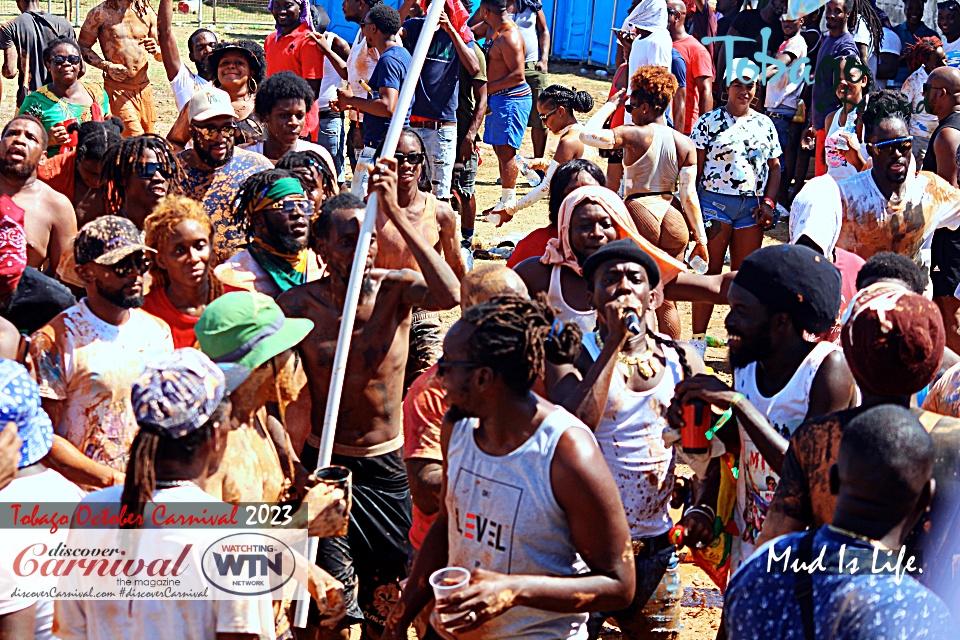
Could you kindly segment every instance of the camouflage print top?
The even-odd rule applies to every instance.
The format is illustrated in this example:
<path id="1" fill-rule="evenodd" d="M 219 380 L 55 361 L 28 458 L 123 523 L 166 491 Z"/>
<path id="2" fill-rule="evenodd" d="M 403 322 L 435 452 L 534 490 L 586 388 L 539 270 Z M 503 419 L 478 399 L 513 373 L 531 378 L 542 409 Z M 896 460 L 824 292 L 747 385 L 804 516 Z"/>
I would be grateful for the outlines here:
<path id="1" fill-rule="evenodd" d="M 178 155 L 181 169 L 177 190 L 180 194 L 201 202 L 210 217 L 214 233 L 213 246 L 218 264 L 225 262 L 247 241 L 243 231 L 241 221 L 235 220 L 233 214 L 233 205 L 241 185 L 246 178 L 256 173 L 274 168 L 273 164 L 262 155 L 235 148 L 231 160 L 224 166 L 214 170 L 203 169 L 195 167 L 193 150 L 186 150 Z"/>

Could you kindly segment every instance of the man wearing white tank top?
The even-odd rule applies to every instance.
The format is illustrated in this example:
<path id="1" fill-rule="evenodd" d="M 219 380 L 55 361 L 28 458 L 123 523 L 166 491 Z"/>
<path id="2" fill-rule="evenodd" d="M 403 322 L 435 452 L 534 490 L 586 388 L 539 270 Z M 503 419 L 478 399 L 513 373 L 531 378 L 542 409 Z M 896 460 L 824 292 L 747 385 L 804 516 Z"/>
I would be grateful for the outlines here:
<path id="1" fill-rule="evenodd" d="M 468 585 L 437 602 L 428 637 L 460 638 L 587 639 L 587 613 L 622 609 L 634 598 L 635 574 L 629 531 L 616 484 L 589 429 L 579 419 L 530 391 L 535 381 L 544 375 L 546 359 L 569 361 L 578 345 L 574 326 L 558 320 L 550 306 L 515 296 L 497 298 L 468 309 L 445 337 L 443 358 L 437 364 L 449 409 L 441 427 L 444 473 L 439 513 L 423 542 L 400 600 L 390 613 L 382 640 L 405 640 L 408 624 L 433 597 L 427 577 L 445 566 L 460 566 L 472 572 Z"/>
<path id="2" fill-rule="evenodd" d="M 581 352 L 574 364 L 548 367 L 547 379 L 550 398 L 560 403 L 593 430 L 604 458 L 617 483 L 630 528 L 636 571 L 637 591 L 632 604 L 624 610 L 603 613 L 591 622 L 592 637 L 596 637 L 605 618 L 613 616 L 625 637 L 651 637 L 680 628 L 680 590 L 657 589 L 668 567 L 677 567 L 676 548 L 667 535 L 673 523 L 668 513 L 675 482 L 675 450 L 664 442 L 663 433 L 667 425 L 666 416 L 677 382 L 705 370 L 703 362 L 691 345 L 676 343 L 648 330 L 645 320 L 653 289 L 661 278 L 655 261 L 628 238 L 606 244 L 585 261 L 583 271 L 592 303 L 598 310 L 597 331 L 583 335 Z"/>
<path id="3" fill-rule="evenodd" d="M 855 383 L 839 348 L 830 342 L 811 343 L 803 339 L 803 332 L 819 333 L 833 326 L 839 307 L 841 282 L 839 271 L 823 256 L 803 246 L 783 245 L 761 249 L 746 257 L 728 293 L 730 309 L 725 322 L 728 338 L 730 363 L 734 373 L 733 389 L 713 376 L 696 376 L 677 385 L 676 401 L 671 408 L 671 420 L 676 426 L 682 422 L 681 404 L 700 399 L 725 412 L 718 421 L 736 420 L 737 431 L 729 425 L 716 431 L 728 451 L 740 457 L 736 501 L 732 520 L 736 527 L 731 554 L 731 573 L 753 553 L 776 487 L 790 436 L 805 419 L 852 407 L 855 402 Z M 708 475 L 701 502 L 687 513 L 701 521 L 696 534 L 710 541 L 720 474 Z"/>

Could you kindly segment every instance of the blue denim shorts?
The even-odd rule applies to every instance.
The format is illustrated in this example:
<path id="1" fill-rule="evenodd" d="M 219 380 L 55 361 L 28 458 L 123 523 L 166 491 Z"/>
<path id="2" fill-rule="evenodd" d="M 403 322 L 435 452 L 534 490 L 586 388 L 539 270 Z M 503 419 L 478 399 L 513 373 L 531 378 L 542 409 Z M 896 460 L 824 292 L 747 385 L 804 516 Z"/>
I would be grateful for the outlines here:
<path id="1" fill-rule="evenodd" d="M 731 225 L 734 230 L 743 229 L 756 225 L 757 221 L 753 214 L 755 209 L 762 203 L 763 196 L 748 196 L 719 194 L 701 189 L 697 189 L 705 224 L 715 220 L 723 224 Z M 779 217 L 775 208 L 774 213 L 774 221 L 771 228 L 775 227 Z"/>

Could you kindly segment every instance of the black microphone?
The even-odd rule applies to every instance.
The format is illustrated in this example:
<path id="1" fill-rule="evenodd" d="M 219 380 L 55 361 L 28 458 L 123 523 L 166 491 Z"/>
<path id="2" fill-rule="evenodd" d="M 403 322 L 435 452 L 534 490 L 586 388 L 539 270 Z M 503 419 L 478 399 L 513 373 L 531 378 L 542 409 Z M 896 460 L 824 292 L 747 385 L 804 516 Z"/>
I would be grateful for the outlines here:
<path id="1" fill-rule="evenodd" d="M 627 327 L 630 332 L 635 335 L 639 335 L 642 331 L 638 314 L 633 310 L 627 310 L 624 316 L 624 319 Z"/>

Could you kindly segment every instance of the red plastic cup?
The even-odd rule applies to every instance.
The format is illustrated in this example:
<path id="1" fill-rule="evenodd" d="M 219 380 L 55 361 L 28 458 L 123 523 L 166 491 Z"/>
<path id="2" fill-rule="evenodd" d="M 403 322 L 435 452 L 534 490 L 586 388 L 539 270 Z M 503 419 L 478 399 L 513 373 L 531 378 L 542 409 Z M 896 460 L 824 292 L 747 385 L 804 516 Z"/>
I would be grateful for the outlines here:
<path id="1" fill-rule="evenodd" d="M 711 413 L 707 404 L 699 400 L 695 400 L 690 403 L 684 405 L 684 424 L 681 430 L 681 446 L 684 452 L 690 454 L 702 454 L 709 452 L 709 442 L 705 435 L 711 425 Z"/>

